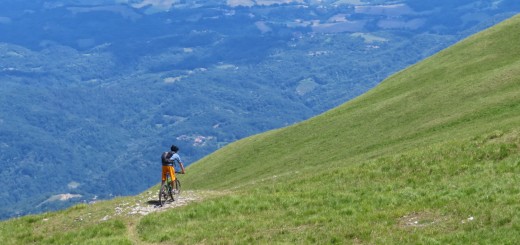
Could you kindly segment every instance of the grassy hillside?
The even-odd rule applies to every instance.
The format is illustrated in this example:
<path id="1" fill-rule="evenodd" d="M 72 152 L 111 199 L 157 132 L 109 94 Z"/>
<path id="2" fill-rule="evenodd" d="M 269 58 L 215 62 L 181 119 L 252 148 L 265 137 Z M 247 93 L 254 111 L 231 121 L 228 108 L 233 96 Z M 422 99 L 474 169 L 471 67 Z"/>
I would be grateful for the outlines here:
<path id="1" fill-rule="evenodd" d="M 341 106 L 303 123 L 253 136 L 229 145 L 189 167 L 186 175 L 181 177 L 185 188 L 198 197 L 197 201 L 185 206 L 146 215 L 114 215 L 114 210 L 147 199 L 153 200 L 157 185 L 139 197 L 127 197 L 90 205 L 81 205 L 60 212 L 20 218 L 0 223 L 0 239 L 8 244 L 30 243 L 145 244 L 164 243 L 168 244 L 329 243 L 350 244 L 459 244 L 463 243 L 506 244 L 520 240 L 520 103 L 520 15 L 469 38 L 416 65 L 410 67 L 389 78 L 369 92 Z"/>

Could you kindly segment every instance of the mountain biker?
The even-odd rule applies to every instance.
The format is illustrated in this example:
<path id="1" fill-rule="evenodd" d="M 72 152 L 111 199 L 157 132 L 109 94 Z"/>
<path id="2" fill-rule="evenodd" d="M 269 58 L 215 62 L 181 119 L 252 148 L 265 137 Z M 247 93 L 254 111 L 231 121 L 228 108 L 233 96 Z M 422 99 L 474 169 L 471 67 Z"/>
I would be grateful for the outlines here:
<path id="1" fill-rule="evenodd" d="M 161 158 L 162 158 L 162 183 L 163 185 L 166 180 L 167 176 L 169 173 L 172 181 L 172 189 L 173 187 L 173 181 L 176 179 L 175 174 L 174 168 L 173 166 L 178 163 L 181 169 L 181 174 L 185 174 L 185 170 L 182 162 L 178 153 L 179 149 L 176 145 L 172 145 L 170 149 L 171 151 L 164 152 Z"/>

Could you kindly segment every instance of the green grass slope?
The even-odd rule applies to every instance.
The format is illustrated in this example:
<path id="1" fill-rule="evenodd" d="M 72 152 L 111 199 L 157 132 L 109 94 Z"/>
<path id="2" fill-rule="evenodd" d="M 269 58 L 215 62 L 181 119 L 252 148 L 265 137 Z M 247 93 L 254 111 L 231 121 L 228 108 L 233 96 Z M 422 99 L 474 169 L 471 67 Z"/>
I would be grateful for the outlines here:
<path id="1" fill-rule="evenodd" d="M 495 129 L 510 128 L 520 123 L 520 46 L 518 42 L 520 35 L 517 17 L 489 30 L 474 36 L 434 56 L 391 77 L 366 94 L 337 108 L 298 125 L 249 138 L 220 151 L 194 165 L 190 170 L 197 173 L 193 180 L 195 185 L 204 188 L 211 186 L 231 187 L 245 179 L 260 177 L 267 177 L 276 173 L 317 165 L 327 166 L 333 164 L 347 165 L 357 161 L 427 145 L 432 143 L 474 136 Z M 221 176 L 225 176 L 226 181 L 222 181 Z"/>
<path id="2" fill-rule="evenodd" d="M 0 239 L 7 244 L 51 243 L 122 244 L 251 244 L 295 243 L 346 244 L 466 244 L 470 243 L 499 244 L 516 243 L 520 238 L 520 123 L 520 15 L 471 37 L 429 58 L 394 75 L 369 92 L 341 106 L 302 123 L 250 137 L 231 144 L 190 166 L 186 175 L 181 177 L 185 188 L 200 194 L 204 198 L 189 205 L 140 217 L 126 216 L 102 219 L 118 203 L 135 201 L 135 196 L 87 205 L 80 205 L 64 211 L 20 218 L 0 223 Z M 149 193 L 158 191 L 155 185 Z"/>

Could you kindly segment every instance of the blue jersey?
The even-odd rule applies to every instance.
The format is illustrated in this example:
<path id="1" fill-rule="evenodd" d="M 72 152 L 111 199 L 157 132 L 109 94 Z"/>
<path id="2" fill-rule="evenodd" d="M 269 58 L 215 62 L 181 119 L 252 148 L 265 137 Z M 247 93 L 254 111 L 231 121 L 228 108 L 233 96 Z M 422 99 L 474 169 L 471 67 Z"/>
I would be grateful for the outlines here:
<path id="1" fill-rule="evenodd" d="M 181 161 L 180 156 L 176 153 L 174 153 L 170 158 L 170 160 L 172 160 L 174 164 L 175 165 L 179 165 L 180 162 L 181 164 Z"/>

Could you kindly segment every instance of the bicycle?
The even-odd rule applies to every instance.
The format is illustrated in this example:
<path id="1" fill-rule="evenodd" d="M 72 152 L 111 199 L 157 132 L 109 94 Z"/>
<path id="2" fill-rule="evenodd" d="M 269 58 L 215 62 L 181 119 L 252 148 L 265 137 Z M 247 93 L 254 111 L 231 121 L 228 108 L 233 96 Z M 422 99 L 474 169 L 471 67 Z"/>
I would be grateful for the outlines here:
<path id="1" fill-rule="evenodd" d="M 176 176 L 176 178 L 172 183 L 171 177 L 168 173 L 166 181 L 162 184 L 161 185 L 159 193 L 159 200 L 160 206 L 162 206 L 168 201 L 172 202 L 175 201 L 174 195 L 179 195 L 181 192 L 181 184 L 178 178 Z M 177 173 L 175 174 L 179 173 L 181 172 L 175 172 Z"/>

